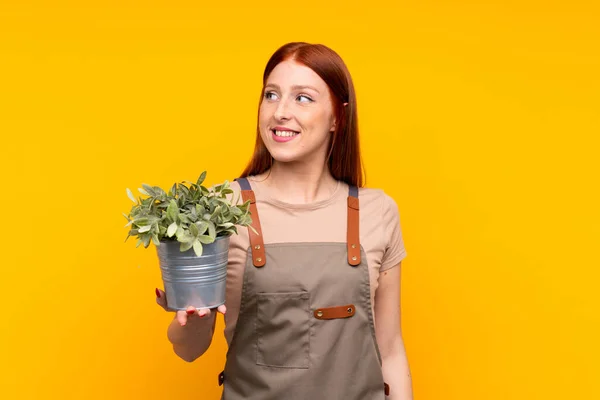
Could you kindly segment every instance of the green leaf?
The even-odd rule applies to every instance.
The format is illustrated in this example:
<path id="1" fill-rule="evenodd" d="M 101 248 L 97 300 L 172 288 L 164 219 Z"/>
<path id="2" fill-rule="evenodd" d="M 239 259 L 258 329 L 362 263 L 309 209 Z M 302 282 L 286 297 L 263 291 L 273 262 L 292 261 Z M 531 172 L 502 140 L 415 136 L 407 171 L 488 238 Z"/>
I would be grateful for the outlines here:
<path id="1" fill-rule="evenodd" d="M 188 219 L 192 222 L 196 222 L 198 220 L 198 216 L 194 213 L 191 213 L 187 215 Z"/>
<path id="2" fill-rule="evenodd" d="M 137 204 L 137 202 L 133 194 L 129 188 L 126 188 L 126 191 L 128 196 L 134 204 Z"/>
<path id="3" fill-rule="evenodd" d="M 219 197 L 214 198 L 219 202 L 226 205 L 230 205 L 230 203 L 228 199 Z"/>
<path id="4" fill-rule="evenodd" d="M 136 248 L 138 248 L 143 242 L 141 238 L 138 238 L 137 242 L 136 243 Z"/>
<path id="5" fill-rule="evenodd" d="M 208 224 L 208 235 L 212 238 L 216 238 L 216 229 L 215 224 L 211 221 L 209 221 Z"/>
<path id="6" fill-rule="evenodd" d="M 146 233 L 143 237 L 142 239 L 144 243 L 144 247 L 147 248 L 149 246 L 151 239 L 151 235 L 148 233 Z"/>
<path id="7" fill-rule="evenodd" d="M 183 252 L 184 252 L 192 248 L 194 241 L 191 241 L 187 242 L 182 242 L 180 245 L 180 251 Z"/>
<path id="8" fill-rule="evenodd" d="M 231 228 L 224 231 L 230 234 L 237 234 L 237 230 L 235 226 Z"/>
<path id="9" fill-rule="evenodd" d="M 189 190 L 185 185 L 181 184 L 179 186 L 180 191 L 184 194 L 185 198 L 186 197 L 190 195 L 190 191 Z"/>
<path id="10" fill-rule="evenodd" d="M 231 213 L 235 216 L 239 216 L 243 215 L 243 211 L 239 209 L 240 208 L 234 206 L 230 209 Z"/>
<path id="11" fill-rule="evenodd" d="M 151 196 L 150 195 L 148 192 L 141 188 L 138 188 L 138 191 L 143 194 L 147 196 Z"/>
<path id="12" fill-rule="evenodd" d="M 214 209 L 213 213 L 212 213 L 210 218 L 212 219 L 217 215 L 219 214 L 221 210 L 221 206 L 219 205 Z"/>
<path id="13" fill-rule="evenodd" d="M 168 207 L 167 208 L 167 215 L 173 222 L 177 221 L 177 217 L 179 213 L 179 208 L 176 201 L 173 199 L 171 199 Z"/>
<path id="14" fill-rule="evenodd" d="M 157 246 L 161 245 L 160 244 L 160 242 L 158 236 L 155 234 L 153 234 L 152 237 L 152 242 Z"/>
<path id="15" fill-rule="evenodd" d="M 168 237 L 172 237 L 176 232 L 178 227 L 176 222 L 174 222 L 170 224 L 167 231 L 167 235 Z"/>
<path id="16" fill-rule="evenodd" d="M 206 244 L 214 243 L 215 239 L 210 237 L 211 236 L 204 235 L 200 235 L 199 237 L 198 235 L 198 239 L 201 243 Z"/>
<path id="17" fill-rule="evenodd" d="M 147 225 L 140 227 L 141 228 L 137 231 L 141 233 L 150 231 L 150 230 L 152 226 L 150 225 Z"/>
<path id="18" fill-rule="evenodd" d="M 150 220 L 146 217 L 140 217 L 134 219 L 134 224 L 138 226 L 141 226 L 150 224 L 149 221 Z"/>
<path id="19" fill-rule="evenodd" d="M 203 249 L 202 243 L 198 240 L 195 240 L 193 243 L 193 247 L 195 254 L 199 257 L 202 255 Z"/>
<path id="20" fill-rule="evenodd" d="M 177 192 L 177 183 L 176 184 L 175 182 L 170 190 L 169 195 L 175 197 Z"/>
<path id="21" fill-rule="evenodd" d="M 203 171 L 200 175 L 198 179 L 196 184 L 199 186 L 201 186 L 204 181 L 206 177 L 207 171 Z"/>
<path id="22" fill-rule="evenodd" d="M 150 196 L 156 196 L 156 192 L 155 194 L 153 187 L 147 184 L 142 184 L 143 187 Z"/>
<path id="23" fill-rule="evenodd" d="M 199 232 L 198 226 L 196 224 L 192 224 L 189 226 L 189 230 L 192 236 L 193 235 L 194 237 L 198 236 Z"/>
<path id="24" fill-rule="evenodd" d="M 156 196 L 165 196 L 166 194 L 164 190 L 158 186 L 153 186 L 154 191 L 156 194 Z"/>
<path id="25" fill-rule="evenodd" d="M 200 234 L 204 234 L 209 227 L 209 224 L 205 221 L 199 221 L 194 224 L 197 226 L 199 233 Z"/>

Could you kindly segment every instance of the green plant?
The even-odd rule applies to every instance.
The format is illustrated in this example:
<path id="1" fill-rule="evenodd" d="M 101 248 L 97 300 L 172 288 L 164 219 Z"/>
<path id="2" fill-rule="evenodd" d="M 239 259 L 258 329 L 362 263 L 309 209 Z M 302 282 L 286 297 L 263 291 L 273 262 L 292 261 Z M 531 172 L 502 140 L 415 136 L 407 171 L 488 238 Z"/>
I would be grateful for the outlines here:
<path id="1" fill-rule="evenodd" d="M 202 255 L 203 244 L 213 243 L 217 237 L 228 236 L 237 232 L 236 226 L 250 226 L 252 221 L 249 209 L 250 200 L 237 206 L 238 199 L 232 204 L 226 196 L 233 193 L 228 181 L 208 189 L 202 185 L 206 176 L 206 171 L 201 173 L 196 183 L 185 181 L 179 184 L 175 183 L 167 193 L 158 186 L 142 184 L 143 188 L 138 189 L 141 194 L 148 196 L 146 199 L 138 198 L 138 202 L 129 188 L 126 189 L 128 197 L 136 204 L 131 208 L 129 215 L 123 214 L 128 221 L 126 227 L 131 226 L 125 242 L 131 236 L 138 236 L 136 248 L 142 243 L 146 249 L 152 241 L 157 247 L 161 240 L 176 240 L 181 243 L 180 248 L 182 252 L 193 248 L 196 255 Z"/>

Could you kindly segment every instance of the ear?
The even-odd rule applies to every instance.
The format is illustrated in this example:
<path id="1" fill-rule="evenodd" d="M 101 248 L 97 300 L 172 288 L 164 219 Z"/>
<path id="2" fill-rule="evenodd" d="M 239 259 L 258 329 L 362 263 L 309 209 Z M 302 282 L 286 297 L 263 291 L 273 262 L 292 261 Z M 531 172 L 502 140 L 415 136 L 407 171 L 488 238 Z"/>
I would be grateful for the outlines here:
<path id="1" fill-rule="evenodd" d="M 333 126 L 332 124 L 331 132 L 333 132 L 335 129 L 335 123 L 336 121 L 334 116 Z M 342 104 L 344 105 L 342 106 L 346 107 L 348 104 L 347 102 Z"/>

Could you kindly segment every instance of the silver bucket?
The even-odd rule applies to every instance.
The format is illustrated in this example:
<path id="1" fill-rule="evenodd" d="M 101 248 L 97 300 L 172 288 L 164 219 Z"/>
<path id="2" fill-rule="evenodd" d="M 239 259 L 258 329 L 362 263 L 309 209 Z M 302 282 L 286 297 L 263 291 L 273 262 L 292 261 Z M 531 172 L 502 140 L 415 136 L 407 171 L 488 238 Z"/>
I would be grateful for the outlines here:
<path id="1" fill-rule="evenodd" d="M 215 308 L 225 303 L 225 296 L 228 256 L 230 236 L 218 237 L 212 244 L 204 244 L 202 254 L 199 258 L 191 248 L 184 252 L 180 252 L 180 243 L 175 240 L 161 240 L 157 250 L 167 301 L 167 309 L 172 311 L 185 310 L 190 306 L 197 308 Z"/>

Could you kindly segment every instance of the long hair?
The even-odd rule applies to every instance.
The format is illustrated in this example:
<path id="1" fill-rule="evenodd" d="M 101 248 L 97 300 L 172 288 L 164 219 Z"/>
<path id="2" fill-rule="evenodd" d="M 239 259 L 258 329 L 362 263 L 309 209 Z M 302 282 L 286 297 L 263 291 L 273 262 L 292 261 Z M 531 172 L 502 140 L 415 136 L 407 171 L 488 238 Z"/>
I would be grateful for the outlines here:
<path id="1" fill-rule="evenodd" d="M 358 126 L 356 98 L 353 83 L 349 72 L 344 62 L 338 54 L 327 46 L 320 44 L 311 44 L 303 42 L 291 42 L 282 46 L 272 55 L 267 64 L 263 76 L 263 83 L 259 103 L 259 114 L 264 95 L 264 87 L 271 72 L 281 61 L 292 60 L 310 68 L 323 79 L 328 86 L 333 100 L 333 107 L 336 119 L 336 126 L 330 140 L 330 149 L 328 155 L 327 163 L 333 178 L 361 188 L 366 180 L 363 176 L 364 171 L 360 152 Z M 245 177 L 262 173 L 269 169 L 272 165 L 273 159 L 261 138 L 258 115 L 255 147 L 253 155 L 240 177 Z M 345 107 L 342 103 L 349 103 Z"/>

